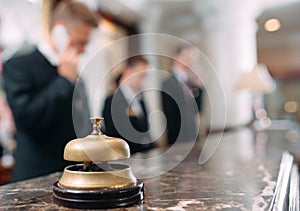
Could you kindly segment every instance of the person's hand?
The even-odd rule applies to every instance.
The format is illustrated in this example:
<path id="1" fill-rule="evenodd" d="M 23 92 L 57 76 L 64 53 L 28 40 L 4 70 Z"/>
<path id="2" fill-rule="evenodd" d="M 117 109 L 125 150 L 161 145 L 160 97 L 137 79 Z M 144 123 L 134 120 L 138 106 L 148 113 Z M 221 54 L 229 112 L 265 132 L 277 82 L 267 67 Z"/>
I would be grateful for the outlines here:
<path id="1" fill-rule="evenodd" d="M 68 41 L 64 50 L 60 53 L 59 58 L 58 70 L 58 74 L 63 77 L 70 81 L 71 83 L 75 83 L 78 76 L 78 72 L 77 71 L 78 65 L 79 55 L 75 49 L 70 45 L 70 41 Z"/>

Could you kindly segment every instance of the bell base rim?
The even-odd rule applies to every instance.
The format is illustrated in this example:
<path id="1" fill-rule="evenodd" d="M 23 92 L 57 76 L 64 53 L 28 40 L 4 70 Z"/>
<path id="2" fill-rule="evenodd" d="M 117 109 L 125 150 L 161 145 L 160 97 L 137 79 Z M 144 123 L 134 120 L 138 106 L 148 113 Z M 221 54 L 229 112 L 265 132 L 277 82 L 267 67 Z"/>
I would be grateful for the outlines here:
<path id="1" fill-rule="evenodd" d="M 97 189 L 89 190 L 73 189 L 62 187 L 57 181 L 53 186 L 53 199 L 54 203 L 64 207 L 82 209 L 101 209 L 122 207 L 137 204 L 143 201 L 144 197 L 144 185 L 142 181 L 137 181 L 137 183 L 133 185 L 128 186 L 119 188 L 105 189 Z"/>

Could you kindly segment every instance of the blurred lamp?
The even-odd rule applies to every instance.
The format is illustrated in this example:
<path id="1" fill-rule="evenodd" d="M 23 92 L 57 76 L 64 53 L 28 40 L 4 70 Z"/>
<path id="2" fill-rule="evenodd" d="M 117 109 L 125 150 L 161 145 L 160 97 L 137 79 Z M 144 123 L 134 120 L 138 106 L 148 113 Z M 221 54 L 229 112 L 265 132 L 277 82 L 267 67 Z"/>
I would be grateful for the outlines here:
<path id="1" fill-rule="evenodd" d="M 252 103 L 254 114 L 256 118 L 259 127 L 265 129 L 270 127 L 271 125 L 271 119 L 268 117 L 267 112 L 264 107 L 264 99 L 263 95 L 271 92 L 275 90 L 276 88 L 276 84 L 275 82 L 269 73 L 268 69 L 267 68 L 264 64 L 257 64 L 252 71 L 242 73 L 238 78 L 235 89 L 240 90 L 246 90 L 252 92 L 252 98 L 253 102 Z"/>
<path id="2" fill-rule="evenodd" d="M 271 92 L 275 90 L 276 88 L 276 84 L 275 82 L 269 73 L 268 69 L 267 68 L 264 64 L 257 64 L 252 71 L 248 72 L 245 72 L 240 75 L 236 84 L 236 89 L 239 90 L 247 90 L 252 92 L 266 94 Z"/>

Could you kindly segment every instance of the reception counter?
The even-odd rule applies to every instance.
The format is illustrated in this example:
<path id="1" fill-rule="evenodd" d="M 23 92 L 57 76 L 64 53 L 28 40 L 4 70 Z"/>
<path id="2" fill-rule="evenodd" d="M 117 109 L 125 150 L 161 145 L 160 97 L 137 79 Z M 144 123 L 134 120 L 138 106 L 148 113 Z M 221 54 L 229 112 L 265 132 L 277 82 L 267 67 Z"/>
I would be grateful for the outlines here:
<path id="1" fill-rule="evenodd" d="M 282 154 L 285 150 L 297 154 L 300 150 L 299 138 L 291 140 L 286 139 L 287 131 L 254 132 L 247 128 L 239 128 L 224 133 L 223 135 L 218 133 L 210 134 L 210 140 L 203 137 L 189 150 L 190 144 L 182 143 L 175 146 L 167 157 L 162 157 L 160 161 L 147 159 L 161 154 L 163 152 L 153 151 L 148 153 L 136 154 L 133 159 L 143 160 L 137 164 L 132 160 L 133 169 L 135 174 L 145 182 L 145 197 L 142 203 L 123 208 L 111 209 L 115 210 L 268 210 L 274 202 L 275 191 L 279 172 Z M 0 186 L 0 210 L 7 210 L 72 210 L 54 204 L 52 197 L 52 185 L 60 178 L 61 172 L 25 181 Z M 198 162 L 201 153 L 211 159 L 205 162 Z M 203 147 L 206 141 L 206 152 L 203 152 Z M 188 152 L 186 157 L 181 151 Z M 216 146 L 216 151 L 210 156 Z"/>

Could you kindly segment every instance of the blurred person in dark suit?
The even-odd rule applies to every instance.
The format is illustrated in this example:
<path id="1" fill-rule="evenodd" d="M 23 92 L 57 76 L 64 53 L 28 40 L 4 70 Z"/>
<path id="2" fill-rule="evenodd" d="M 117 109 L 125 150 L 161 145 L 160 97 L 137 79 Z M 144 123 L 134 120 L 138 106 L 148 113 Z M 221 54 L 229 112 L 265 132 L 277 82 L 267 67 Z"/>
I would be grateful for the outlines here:
<path id="1" fill-rule="evenodd" d="M 176 142 L 195 140 L 198 136 L 199 124 L 199 112 L 201 111 L 202 95 L 201 81 L 190 68 L 193 61 L 193 51 L 191 47 L 187 46 L 182 46 L 177 50 L 171 71 L 171 75 L 162 83 L 162 104 L 167 123 L 167 138 L 168 144 L 172 144 Z"/>
<path id="2" fill-rule="evenodd" d="M 128 59 L 126 65 L 121 74 L 117 79 L 117 90 L 105 100 L 104 108 L 102 113 L 104 118 L 105 128 L 105 134 L 110 136 L 117 137 L 124 139 L 129 145 L 131 153 L 142 152 L 153 148 L 154 146 L 151 140 L 151 137 L 148 131 L 149 128 L 148 123 L 148 117 L 145 105 L 143 100 L 143 96 L 140 92 L 143 86 L 147 71 L 148 63 L 146 59 L 141 56 L 135 56 Z"/>
<path id="3" fill-rule="evenodd" d="M 79 55 L 84 52 L 86 44 L 88 43 L 92 29 L 98 25 L 98 21 L 95 15 L 83 4 L 75 1 L 65 0 L 44 0 L 44 7 L 45 10 L 43 15 L 47 15 L 48 23 L 49 35 L 45 41 L 40 42 L 38 46 L 31 53 L 13 58 L 7 61 L 4 65 L 4 85 L 10 107 L 11 107 L 15 119 L 17 134 L 16 164 L 13 174 L 13 181 L 22 180 L 47 174 L 53 172 L 63 170 L 67 163 L 63 159 L 63 153 L 66 143 L 72 139 L 76 138 L 72 117 L 72 100 L 75 84 L 78 77 L 77 71 Z"/>

